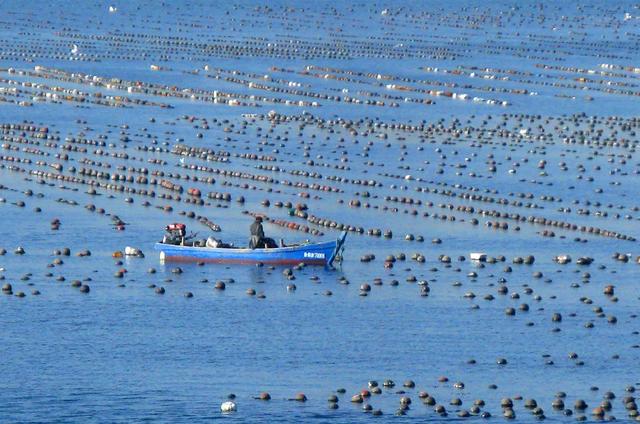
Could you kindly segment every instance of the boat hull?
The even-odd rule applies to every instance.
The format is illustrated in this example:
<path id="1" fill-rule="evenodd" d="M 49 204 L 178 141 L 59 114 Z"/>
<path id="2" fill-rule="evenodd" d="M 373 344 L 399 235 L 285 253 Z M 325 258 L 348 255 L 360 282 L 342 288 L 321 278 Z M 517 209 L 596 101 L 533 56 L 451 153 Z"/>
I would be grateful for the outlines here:
<path id="1" fill-rule="evenodd" d="M 280 248 L 262 249 L 232 249 L 184 246 L 155 243 L 154 249 L 160 251 L 161 260 L 168 262 L 195 262 L 249 264 L 254 264 L 258 263 L 278 265 L 296 265 L 302 263 L 312 265 L 327 265 L 333 257 L 336 250 L 337 241 Z"/>

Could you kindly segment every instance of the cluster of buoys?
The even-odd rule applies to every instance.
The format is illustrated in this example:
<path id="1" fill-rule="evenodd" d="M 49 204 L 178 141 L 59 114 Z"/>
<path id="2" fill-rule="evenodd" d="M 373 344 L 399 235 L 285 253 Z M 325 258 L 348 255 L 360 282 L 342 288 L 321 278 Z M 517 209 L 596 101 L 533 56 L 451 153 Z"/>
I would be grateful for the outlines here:
<path id="1" fill-rule="evenodd" d="M 248 215 L 253 217 L 260 216 L 264 219 L 263 220 L 269 223 L 277 225 L 284 228 L 305 233 L 311 234 L 315 236 L 320 236 L 324 235 L 324 233 L 316 229 L 310 227 L 306 225 L 302 225 L 298 223 L 291 221 L 269 217 L 262 213 L 253 212 L 249 211 L 243 211 Z"/>
<path id="2" fill-rule="evenodd" d="M 372 406 L 377 401 L 391 397 L 396 398 L 398 407 L 393 413 L 397 416 L 405 416 L 413 409 L 431 409 L 441 419 L 445 419 L 451 414 L 455 414 L 455 419 L 480 418 L 489 420 L 492 416 L 491 409 L 495 407 L 506 420 L 517 420 L 516 411 L 530 414 L 535 420 L 542 420 L 546 418 L 544 409 L 536 399 L 518 395 L 511 397 L 503 397 L 493 405 L 483 399 L 478 399 L 463 401 L 458 393 L 466 388 L 464 382 L 449 383 L 449 378 L 441 375 L 433 389 L 439 392 L 453 390 L 453 396 L 448 401 L 444 400 L 438 401 L 435 393 L 417 389 L 417 384 L 410 379 L 404 381 L 401 388 L 396 388 L 396 383 L 390 379 L 385 379 L 382 383 L 373 379 L 369 381 L 352 395 L 348 396 L 349 403 L 358 408 L 364 413 L 373 416 L 383 416 L 383 411 Z M 615 393 L 611 391 L 604 392 L 600 404 L 591 410 L 591 417 L 596 420 L 616 420 L 611 411 L 621 408 L 631 420 L 638 418 L 638 408 L 634 394 L 636 390 L 633 385 L 628 385 L 625 389 L 618 408 L 614 406 Z M 585 413 L 589 406 L 583 398 L 576 398 L 571 408 L 567 393 L 558 390 L 554 395 L 549 407 L 550 412 L 568 417 L 575 416 L 576 421 L 587 421 Z M 226 414 L 238 412 L 238 394 L 229 394 L 219 408 L 221 412 Z M 340 397 L 347 393 L 347 389 L 339 388 L 327 395 L 327 409 L 332 410 L 339 409 Z M 265 402 L 274 401 L 274 396 L 266 390 L 256 395 L 250 395 L 250 399 Z M 298 392 L 292 397 L 283 397 L 282 401 L 308 402 L 309 398 L 303 392 Z M 506 366 L 508 362 L 506 358 L 496 358 L 497 366 Z M 578 355 L 570 352 L 568 360 L 577 360 Z M 499 388 L 492 383 L 488 389 L 495 390 Z M 596 392 L 600 389 L 593 385 L 590 390 Z M 470 360 L 469 364 L 475 364 L 476 360 Z"/>
<path id="3" fill-rule="evenodd" d="M 17 98 L 12 101 L 18 103 L 22 106 L 32 106 L 36 103 L 41 102 L 47 102 L 57 104 L 65 102 L 84 104 L 91 104 L 101 106 L 118 107 L 143 106 L 170 107 L 166 104 L 120 95 L 110 95 L 97 92 L 91 93 L 69 88 L 69 89 L 58 86 L 51 86 L 39 83 L 23 82 L 1 78 L 0 83 L 23 87 L 20 89 L 15 88 L 10 92 Z M 21 70 L 16 72 L 20 75 L 38 76 L 34 74 Z M 0 72 L 6 72 L 10 74 L 17 73 L 11 68 L 7 69 L 0 69 Z M 27 100 L 19 101 L 20 97 Z"/>
<path id="4" fill-rule="evenodd" d="M 80 162 L 86 166 L 77 170 L 73 167 L 69 167 L 69 171 L 82 175 L 107 180 L 114 182 L 160 185 L 170 191 L 180 192 L 184 187 L 166 178 L 184 179 L 195 182 L 215 183 L 214 179 L 210 177 L 204 178 L 144 168 L 118 166 L 121 170 L 139 174 L 135 179 L 130 175 L 91 169 L 95 166 L 106 169 L 111 167 L 107 162 L 91 160 L 85 157 Z M 521 223 L 528 222 L 624 239 L 632 236 L 594 226 L 587 226 L 539 216 L 525 216 L 516 213 L 491 210 L 462 205 L 438 204 L 438 208 L 446 208 L 456 212 L 470 213 L 492 217 L 513 219 Z M 449 189 L 430 187 L 416 187 L 415 189 L 423 193 L 458 197 L 466 201 L 493 203 L 506 206 L 542 209 L 542 206 L 532 202 L 524 202 L 519 199 L 532 199 L 533 193 L 509 193 L 517 199 L 512 200 L 487 194 L 480 194 L 474 186 L 457 185 Z M 193 171 L 204 171 L 224 177 L 245 178 L 266 183 L 340 194 L 344 191 L 338 187 L 299 181 L 295 182 L 217 168 L 210 168 L 199 165 L 181 163 L 179 166 Z M 165 149 L 180 155 L 197 155 L 198 159 L 206 161 L 232 157 L 244 160 L 277 161 L 277 155 L 268 156 L 191 147 L 181 143 L 174 146 L 173 150 Z M 46 148 L 57 148 L 59 136 L 44 132 L 32 125 L 25 129 L 29 131 L 17 137 L 7 136 L 16 130 L 9 125 L 5 125 L 5 148 L 15 151 L 14 142 L 40 145 L 40 138 L 45 137 L 50 140 L 46 143 Z M 68 152 L 63 159 L 68 160 L 68 153 L 88 153 L 87 149 L 78 147 L 82 145 L 101 146 L 93 154 L 128 160 L 138 160 L 125 152 L 107 152 L 105 140 L 67 137 L 62 147 Z M 317 179 L 322 178 L 338 183 L 347 183 L 361 185 L 377 189 L 383 189 L 383 182 L 372 179 L 347 178 L 336 175 L 324 175 L 278 166 L 277 170 L 300 177 Z M 203 201 L 200 196 L 190 194 L 186 199 L 166 193 L 157 194 L 145 189 L 128 188 L 121 184 L 103 184 L 104 187 L 126 192 L 202 205 Z M 335 121 L 323 121 L 305 116 L 305 126 L 313 122 L 324 127 L 340 125 L 351 130 L 357 125 L 365 125 L 366 121 L 351 122 L 339 120 Z M 404 203 L 413 206 L 437 207 L 430 201 L 425 202 L 410 196 L 397 196 L 385 195 L 384 201 Z M 255 116 L 251 122 L 244 121 L 243 128 L 259 123 L 261 119 L 267 119 L 280 125 L 295 121 L 295 117 L 270 114 L 266 116 Z M 333 228 L 358 229 L 359 226 L 340 223 L 330 219 L 317 219 L 313 214 L 312 223 Z M 400 209 L 377 206 L 368 201 L 363 203 L 359 198 L 345 201 L 352 206 L 359 207 L 364 206 L 397 213 Z M 424 182 L 421 178 L 413 178 L 406 175 L 385 172 L 378 174 L 386 178 L 402 179 L 405 183 Z M 23 149 L 22 153 L 43 156 L 51 155 L 48 150 L 39 149 Z M 51 174 L 47 178 L 65 179 L 69 182 L 84 183 L 76 177 Z M 631 128 L 637 124 L 632 121 L 610 120 L 613 125 Z M 457 220 L 455 215 L 430 214 L 425 212 L 423 216 L 432 216 L 437 219 Z M 62 165 L 58 163 L 49 164 L 40 160 L 36 163 L 40 166 L 52 166 L 57 172 L 62 172 Z M 486 224 L 492 227 L 507 228 L 507 223 L 490 221 Z M 260 165 L 256 168 L 273 172 L 276 168 L 272 165 Z M 605 218 L 609 216 L 606 212 L 594 211 L 596 215 Z M 541 236 L 554 236 L 554 231 L 542 231 Z M 543 194 L 539 197 L 546 201 L 557 198 Z M 15 157 L 2 157 L 6 161 L 23 160 Z M 197 118 L 193 116 L 183 116 L 190 122 L 194 122 Z M 417 216 L 418 211 L 414 209 L 403 211 Z M 368 198 L 372 194 L 364 191 L 361 196 Z M 208 126 L 208 122 L 201 119 L 201 126 Z M 160 164 L 166 164 L 166 161 L 153 159 Z M 572 211 L 570 207 L 563 207 L 564 212 Z M 583 208 L 576 212 L 584 215 L 583 210 L 588 211 Z M 374 236 L 378 231 L 371 232 L 362 230 Z M 398 129 L 405 129 L 402 125 L 394 126 Z M 224 197 L 217 199 L 214 193 L 214 200 L 225 200 Z M 496 164 L 492 154 L 489 160 Z M 374 124 L 382 129 L 384 124 Z M 249 186 L 235 185 L 241 189 Z M 625 219 L 632 219 L 628 213 Z M 220 121 L 214 120 L 218 124 L 225 124 Z M 32 164 L 27 159 L 24 164 Z M 300 196 L 308 196 L 303 191 Z M 620 218 L 620 213 L 612 215 Z M 149 173 L 155 178 L 149 179 Z M 193 186 L 192 190 L 201 190 Z M 340 204 L 345 199 L 338 199 Z M 91 180 L 89 184 L 97 184 Z M 458 192 L 460 188 L 466 192 Z M 222 181 L 223 186 L 228 182 Z M 397 186 L 401 189 L 405 186 Z M 543 169 L 548 167 L 544 164 Z"/>
<path id="5" fill-rule="evenodd" d="M 607 94 L 638 96 L 640 92 L 631 89 L 640 86 L 637 82 L 619 81 L 618 78 L 632 78 L 637 79 L 637 77 L 627 74 L 614 74 L 607 72 L 574 67 L 543 64 L 536 64 L 537 68 L 575 74 L 584 74 L 611 78 L 609 79 L 599 79 L 581 76 L 568 76 L 557 74 L 534 73 L 512 69 L 488 68 L 458 66 L 453 69 L 437 67 L 428 67 L 422 68 L 427 72 L 444 74 L 472 79 L 496 80 L 501 81 L 516 82 L 521 84 L 586 91 L 595 91 Z M 537 95 L 540 93 L 523 88 L 517 89 L 513 88 L 487 87 L 486 91 L 496 91 L 513 94 L 530 95 Z"/>

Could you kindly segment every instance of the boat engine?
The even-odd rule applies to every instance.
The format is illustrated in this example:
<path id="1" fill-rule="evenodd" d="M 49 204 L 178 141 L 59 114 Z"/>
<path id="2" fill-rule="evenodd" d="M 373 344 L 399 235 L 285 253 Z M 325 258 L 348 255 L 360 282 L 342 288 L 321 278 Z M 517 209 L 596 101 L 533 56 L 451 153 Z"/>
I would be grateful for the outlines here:
<path id="1" fill-rule="evenodd" d="M 185 240 L 186 232 L 186 225 L 181 223 L 174 223 L 166 226 L 166 234 L 164 235 L 162 243 L 167 244 L 179 245 L 183 245 Z"/>

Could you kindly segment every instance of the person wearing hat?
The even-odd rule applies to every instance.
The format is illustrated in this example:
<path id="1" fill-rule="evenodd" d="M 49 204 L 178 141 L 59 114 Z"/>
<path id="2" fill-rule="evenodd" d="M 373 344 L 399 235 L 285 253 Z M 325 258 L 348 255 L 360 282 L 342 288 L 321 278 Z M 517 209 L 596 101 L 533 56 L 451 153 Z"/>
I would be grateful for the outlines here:
<path id="1" fill-rule="evenodd" d="M 261 247 L 264 245 L 264 241 L 265 237 L 263 228 L 262 223 L 263 220 L 261 216 L 256 216 L 254 221 L 250 227 L 250 232 L 251 236 L 249 246 L 251 249 L 255 249 L 257 247 Z"/>

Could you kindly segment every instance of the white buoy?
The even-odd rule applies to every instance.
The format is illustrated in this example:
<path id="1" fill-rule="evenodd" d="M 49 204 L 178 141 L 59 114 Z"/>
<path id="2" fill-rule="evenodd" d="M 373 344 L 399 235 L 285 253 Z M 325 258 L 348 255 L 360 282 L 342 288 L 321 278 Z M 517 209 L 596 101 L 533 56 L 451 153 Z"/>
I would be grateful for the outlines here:
<path id="1" fill-rule="evenodd" d="M 487 254 L 482 252 L 473 252 L 469 254 L 471 261 L 484 262 L 485 262 L 487 258 Z"/>
<path id="2" fill-rule="evenodd" d="M 238 409 L 235 403 L 231 401 L 226 401 L 221 404 L 220 408 L 221 412 L 226 413 L 234 412 Z"/>
<path id="3" fill-rule="evenodd" d="M 116 13 L 117 11 L 117 7 L 116 7 L 112 5 L 110 6 L 109 7 L 109 12 L 112 13 Z"/>
<path id="4" fill-rule="evenodd" d="M 140 257 L 144 257 L 144 255 L 140 249 L 128 246 L 126 248 L 125 246 L 124 254 L 127 256 L 133 256 Z"/>

